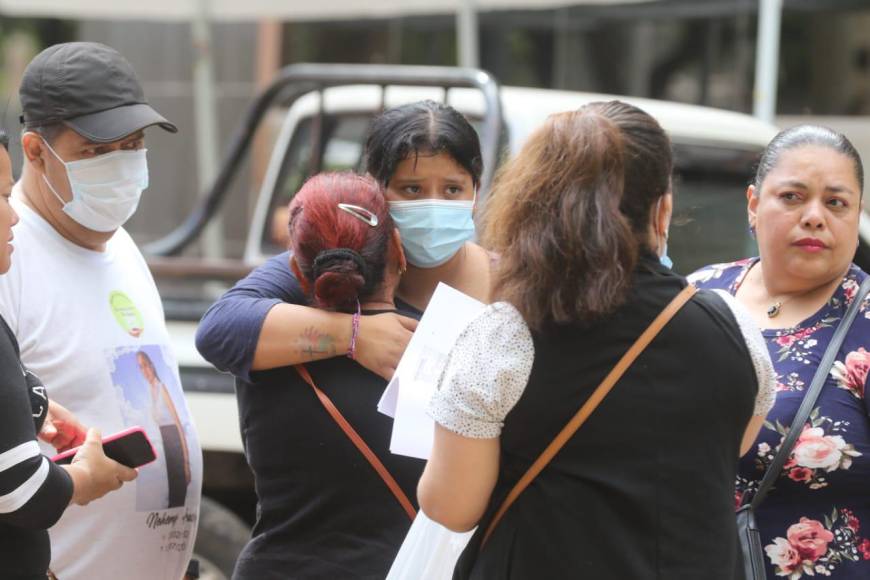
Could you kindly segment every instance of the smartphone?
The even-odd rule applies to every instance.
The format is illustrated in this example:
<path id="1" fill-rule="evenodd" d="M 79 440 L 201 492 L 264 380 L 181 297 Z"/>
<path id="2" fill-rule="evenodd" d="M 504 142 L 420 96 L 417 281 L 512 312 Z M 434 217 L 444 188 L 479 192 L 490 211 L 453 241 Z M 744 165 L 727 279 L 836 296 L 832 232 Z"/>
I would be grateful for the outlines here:
<path id="1" fill-rule="evenodd" d="M 125 466 L 136 468 L 153 462 L 157 457 L 156 452 L 145 431 L 141 426 L 135 426 L 101 439 L 106 456 Z M 53 457 L 52 461 L 58 464 L 69 464 L 80 448 L 76 446 Z"/>

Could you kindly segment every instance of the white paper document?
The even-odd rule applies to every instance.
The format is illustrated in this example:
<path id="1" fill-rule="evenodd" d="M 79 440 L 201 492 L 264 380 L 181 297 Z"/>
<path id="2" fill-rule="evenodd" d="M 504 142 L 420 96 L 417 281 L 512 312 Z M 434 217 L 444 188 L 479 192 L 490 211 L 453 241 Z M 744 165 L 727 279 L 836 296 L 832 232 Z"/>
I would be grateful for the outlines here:
<path id="1" fill-rule="evenodd" d="M 485 308 L 484 304 L 444 284 L 439 283 L 401 360 L 393 377 L 383 394 L 378 404 L 379 411 L 394 418 L 390 450 L 394 453 L 428 460 L 433 441 L 434 422 L 426 413 L 428 402 L 434 392 L 450 351 L 455 341 L 471 320 Z"/>

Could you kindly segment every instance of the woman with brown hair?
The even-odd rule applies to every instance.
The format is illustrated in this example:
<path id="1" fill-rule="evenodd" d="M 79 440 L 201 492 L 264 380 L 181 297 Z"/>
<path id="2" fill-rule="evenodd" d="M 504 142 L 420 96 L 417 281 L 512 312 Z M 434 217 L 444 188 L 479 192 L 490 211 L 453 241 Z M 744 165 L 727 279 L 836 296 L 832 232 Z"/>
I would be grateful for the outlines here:
<path id="1" fill-rule="evenodd" d="M 757 328 L 732 299 L 712 292 L 699 292 L 691 297 L 624 373 L 600 405 L 504 513 L 484 544 L 483 538 L 505 496 L 657 316 L 684 291 L 687 281 L 662 265 L 672 205 L 670 141 L 656 121 L 636 107 L 618 101 L 588 104 L 580 110 L 551 116 L 500 175 L 486 210 L 484 244 L 501 255 L 494 287 L 495 302 L 467 327 L 453 349 L 429 410 L 436 421 L 435 445 L 417 491 L 422 511 L 457 532 L 480 525 L 456 568 L 458 578 L 602 578 L 733 579 L 738 561 L 732 482 L 738 456 L 757 433 L 772 397 L 773 374 Z"/>

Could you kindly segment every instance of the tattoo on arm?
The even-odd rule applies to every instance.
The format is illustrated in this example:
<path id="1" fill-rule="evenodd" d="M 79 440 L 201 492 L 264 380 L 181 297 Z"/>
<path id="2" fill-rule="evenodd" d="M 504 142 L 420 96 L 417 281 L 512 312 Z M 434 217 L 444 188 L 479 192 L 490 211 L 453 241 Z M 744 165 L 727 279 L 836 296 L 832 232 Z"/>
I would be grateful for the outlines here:
<path id="1" fill-rule="evenodd" d="M 328 356 L 336 356 L 337 354 L 335 343 L 335 339 L 330 335 L 322 332 L 313 326 L 305 329 L 300 336 L 299 344 L 301 353 L 311 358 L 318 357 L 325 354 Z"/>

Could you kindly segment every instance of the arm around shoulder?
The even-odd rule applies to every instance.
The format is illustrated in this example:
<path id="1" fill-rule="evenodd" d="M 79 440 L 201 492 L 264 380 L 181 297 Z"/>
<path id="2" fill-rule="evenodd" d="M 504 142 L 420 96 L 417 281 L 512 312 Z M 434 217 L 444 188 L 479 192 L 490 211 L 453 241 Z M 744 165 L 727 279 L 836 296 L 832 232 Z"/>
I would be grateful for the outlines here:
<path id="1" fill-rule="evenodd" d="M 278 304 L 271 309 L 264 320 L 256 348 L 252 365 L 252 370 L 262 370 L 346 355 L 353 351 L 353 358 L 364 367 L 386 379 L 391 378 L 417 324 L 417 320 L 392 313 L 361 316 L 357 337 L 353 340 L 353 315 L 344 313 L 332 312 L 304 306 L 288 304 Z"/>
<path id="2" fill-rule="evenodd" d="M 286 253 L 271 259 L 253 271 L 228 291 L 210 307 L 201 320 L 196 332 L 196 346 L 204 358 L 221 370 L 230 372 L 240 378 L 248 380 L 262 327 L 268 313 L 274 306 L 284 303 L 305 304 L 305 299 L 300 286 L 290 270 Z"/>
<path id="3" fill-rule="evenodd" d="M 288 257 L 286 253 L 271 259 L 254 271 L 223 296 L 206 312 L 197 330 L 196 345 L 203 357 L 217 367 L 247 381 L 251 381 L 250 372 L 309 362 L 348 354 L 353 328 L 352 315 L 309 307 L 300 284 L 289 267 Z M 362 316 L 355 351 L 355 359 L 369 370 L 390 379 L 416 325 L 415 320 L 394 314 Z"/>

